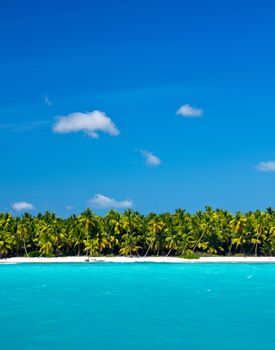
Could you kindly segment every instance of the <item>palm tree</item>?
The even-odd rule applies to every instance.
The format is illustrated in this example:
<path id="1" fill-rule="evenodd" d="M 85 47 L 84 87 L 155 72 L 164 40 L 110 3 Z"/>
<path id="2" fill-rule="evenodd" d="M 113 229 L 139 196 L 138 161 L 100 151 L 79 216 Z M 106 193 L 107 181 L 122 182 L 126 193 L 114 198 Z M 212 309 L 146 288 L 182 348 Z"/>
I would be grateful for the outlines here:
<path id="1" fill-rule="evenodd" d="M 169 256 L 172 251 L 177 251 L 177 250 L 181 243 L 181 238 L 177 231 L 173 230 L 171 232 L 170 230 L 166 238 L 166 245 L 165 245 L 168 250 L 169 248 L 167 255 L 165 256 Z"/>
<path id="2" fill-rule="evenodd" d="M 0 258 L 7 255 L 13 251 L 15 247 L 16 243 L 15 235 L 14 234 L 15 226 L 15 222 L 11 214 L 5 214 L 0 216 Z"/>
<path id="3" fill-rule="evenodd" d="M 231 243 L 229 251 L 229 254 L 231 254 L 232 246 L 236 245 L 235 246 L 237 251 L 239 249 L 238 248 L 243 246 L 248 242 L 246 234 L 247 221 L 247 217 L 242 215 L 240 212 L 237 212 L 230 222 L 230 224 L 232 231 L 232 236 Z"/>
<path id="4" fill-rule="evenodd" d="M 13 217 L 10 213 L 0 214 L 0 257 L 13 256 L 22 254 L 27 256 L 37 254 L 38 250 L 41 255 L 79 255 L 83 253 L 90 254 L 121 254 L 126 255 L 141 254 L 145 256 L 149 254 L 164 255 L 185 255 L 189 253 L 219 255 L 241 254 L 268 255 L 275 255 L 275 211 L 270 208 L 263 212 L 259 211 L 243 213 L 238 212 L 234 215 L 225 210 L 206 207 L 206 211 L 201 211 L 191 214 L 181 209 L 177 209 L 174 213 L 155 214 L 151 213 L 146 216 L 132 210 L 127 210 L 122 214 L 112 209 L 105 217 L 96 216 L 89 208 L 78 216 L 73 215 L 66 219 L 59 218 L 56 214 L 48 212 L 40 213 L 35 217 L 25 213 L 22 217 Z"/>
<path id="5" fill-rule="evenodd" d="M 38 234 L 36 240 L 41 256 L 45 255 L 48 256 L 52 255 L 54 251 L 54 244 L 53 246 L 55 228 L 53 223 L 49 223 L 42 221 L 37 225 L 37 232 Z"/>
<path id="6" fill-rule="evenodd" d="M 76 215 L 73 215 L 67 219 L 67 223 L 68 241 L 70 246 L 74 251 L 76 248 L 77 256 L 80 256 L 81 252 L 83 252 L 84 246 L 85 233 L 82 229 L 78 219 Z"/>
<path id="7" fill-rule="evenodd" d="M 138 245 L 138 238 L 133 236 L 134 235 L 126 234 L 123 237 L 123 241 L 121 245 L 120 254 L 128 256 L 128 255 L 132 256 L 134 252 L 135 253 L 138 253 L 139 249 L 141 249 L 141 246 Z"/>
<path id="8" fill-rule="evenodd" d="M 161 218 L 155 215 L 151 215 L 151 219 L 149 220 L 147 225 L 148 229 L 147 238 L 146 236 L 146 241 L 148 245 L 147 250 L 144 256 L 146 257 L 150 250 L 157 251 L 157 255 L 159 255 L 160 250 L 162 246 L 162 233 L 165 227 L 165 224 Z"/>
<path id="9" fill-rule="evenodd" d="M 127 209 L 123 214 L 120 221 L 121 223 L 122 228 L 126 234 L 133 235 L 138 233 L 141 226 L 141 219 L 142 219 L 139 213 L 134 211 L 130 209 Z"/>
<path id="10" fill-rule="evenodd" d="M 16 232 L 19 238 L 20 239 L 22 240 L 25 254 L 26 255 L 29 257 L 27 250 L 26 241 L 28 237 L 28 233 L 29 228 L 27 224 L 22 221 L 22 222 L 19 223 L 17 227 L 17 232 Z"/>
<path id="11" fill-rule="evenodd" d="M 83 213 L 81 213 L 78 219 L 81 226 L 85 234 L 85 238 L 86 236 L 84 243 L 86 248 L 90 243 L 90 239 L 92 231 L 92 230 L 96 225 L 96 217 L 92 212 L 90 209 L 86 209 Z M 89 251 L 92 251 L 90 250 L 85 248 L 87 255 L 89 255 Z"/>
<path id="12" fill-rule="evenodd" d="M 90 238 L 84 241 L 85 246 L 84 251 L 86 251 L 87 255 L 87 256 L 91 256 L 95 254 L 97 252 L 98 248 L 98 242 L 95 240 Z"/>
<path id="13" fill-rule="evenodd" d="M 103 249 L 108 248 L 114 251 L 115 247 L 119 244 L 118 235 L 116 228 L 118 227 L 117 224 L 116 220 L 115 220 L 111 217 L 113 216 L 108 214 L 108 215 L 100 220 L 100 229 L 98 235 L 97 233 L 97 237 L 99 245 L 99 252 L 102 252 Z"/>

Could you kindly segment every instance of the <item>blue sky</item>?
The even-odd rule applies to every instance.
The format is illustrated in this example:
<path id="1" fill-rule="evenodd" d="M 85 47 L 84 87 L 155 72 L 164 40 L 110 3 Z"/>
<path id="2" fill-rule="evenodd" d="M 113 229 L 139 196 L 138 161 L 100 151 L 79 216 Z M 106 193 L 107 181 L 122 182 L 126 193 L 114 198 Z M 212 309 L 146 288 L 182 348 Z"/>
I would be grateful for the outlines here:
<path id="1" fill-rule="evenodd" d="M 193 211 L 209 205 L 234 211 L 260 209 L 275 205 L 275 142 L 274 138 L 275 118 L 275 40 L 274 1 L 218 0 L 140 1 L 72 1 L 66 0 L 30 1 L 8 0 L 0 3 L 0 82 L 0 143 L 1 151 L 0 194 L 0 210 L 20 213 L 28 208 L 34 213 L 51 209 L 64 217 L 90 206 L 98 213 L 104 214 L 109 207 L 124 208 L 129 206 L 144 213 L 170 211 L 180 207 Z M 181 106 L 184 113 L 176 114 Z M 184 115 L 189 107 L 190 115 Z"/>

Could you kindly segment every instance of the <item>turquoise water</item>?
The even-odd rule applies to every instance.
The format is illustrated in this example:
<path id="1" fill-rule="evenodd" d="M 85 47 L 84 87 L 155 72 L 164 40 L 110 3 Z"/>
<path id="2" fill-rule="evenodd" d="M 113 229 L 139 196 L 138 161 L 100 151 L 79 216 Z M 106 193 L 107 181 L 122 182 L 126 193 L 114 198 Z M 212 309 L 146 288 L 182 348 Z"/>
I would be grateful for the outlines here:
<path id="1" fill-rule="evenodd" d="M 0 349 L 26 350 L 39 349 L 151 349 L 175 349 L 202 350 L 228 349 L 232 350 L 261 349 L 275 349 L 275 265 L 269 264 L 149 264 L 118 264 L 106 263 L 84 264 L 57 264 L 5 265 L 0 266 Z"/>

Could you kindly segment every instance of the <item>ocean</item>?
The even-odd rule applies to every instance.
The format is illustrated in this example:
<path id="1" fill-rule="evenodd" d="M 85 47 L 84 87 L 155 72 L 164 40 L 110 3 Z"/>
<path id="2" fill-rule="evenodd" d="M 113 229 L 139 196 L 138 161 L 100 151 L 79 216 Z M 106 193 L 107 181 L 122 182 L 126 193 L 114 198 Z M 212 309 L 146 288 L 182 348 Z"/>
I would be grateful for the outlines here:
<path id="1" fill-rule="evenodd" d="M 24 264 L 0 266 L 0 349 L 24 350 L 65 349 L 114 349 L 145 349 L 158 350 L 165 349 L 212 350 L 219 349 L 242 350 L 275 349 L 275 264 L 176 264 L 154 263 L 69 263 L 67 264 Z"/>

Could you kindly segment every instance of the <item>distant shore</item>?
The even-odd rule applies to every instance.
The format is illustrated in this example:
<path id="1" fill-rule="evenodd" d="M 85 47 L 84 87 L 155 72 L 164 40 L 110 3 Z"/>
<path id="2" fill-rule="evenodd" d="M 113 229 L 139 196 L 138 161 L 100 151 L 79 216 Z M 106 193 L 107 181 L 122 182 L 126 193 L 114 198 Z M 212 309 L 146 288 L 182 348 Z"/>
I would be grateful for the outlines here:
<path id="1" fill-rule="evenodd" d="M 86 256 L 71 256 L 67 257 L 37 257 L 33 258 L 23 257 L 15 257 L 3 259 L 0 259 L 0 264 L 42 263 L 97 263 L 101 262 L 112 263 L 179 263 L 275 263 L 275 257 L 202 257 L 198 259 L 186 259 L 174 257 L 89 257 L 89 262 Z"/>

